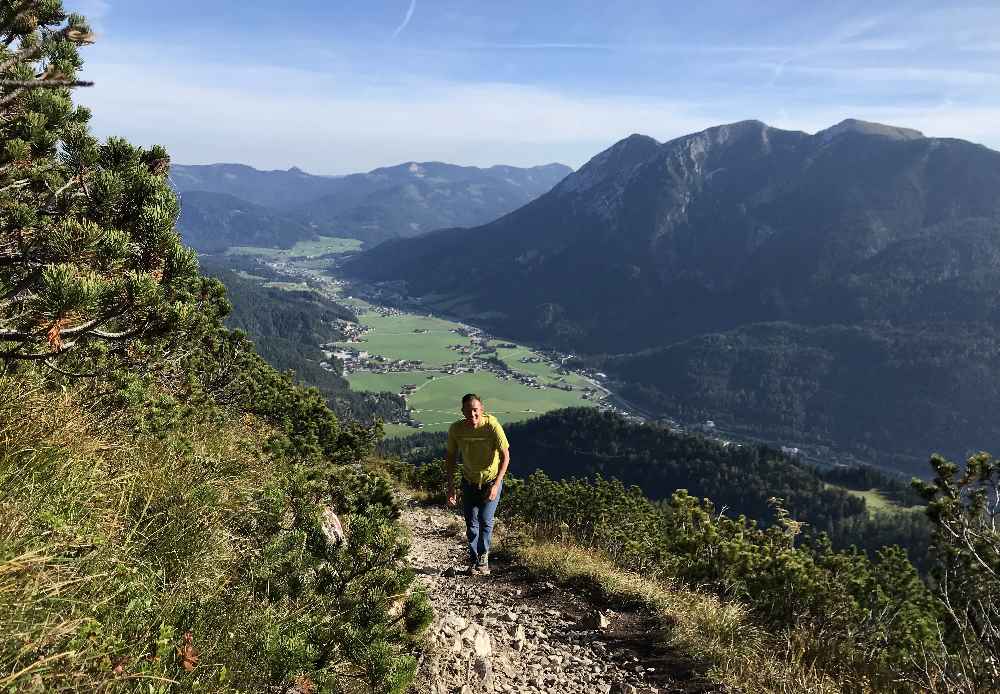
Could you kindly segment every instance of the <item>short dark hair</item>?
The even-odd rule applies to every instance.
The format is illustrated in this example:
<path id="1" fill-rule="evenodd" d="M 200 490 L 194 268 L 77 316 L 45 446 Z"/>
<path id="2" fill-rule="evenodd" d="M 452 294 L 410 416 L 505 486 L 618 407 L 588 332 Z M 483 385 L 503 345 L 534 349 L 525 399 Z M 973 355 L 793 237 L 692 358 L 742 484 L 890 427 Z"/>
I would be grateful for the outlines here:
<path id="1" fill-rule="evenodd" d="M 477 394 L 473 393 L 469 393 L 464 395 L 462 399 L 462 407 L 474 400 L 479 401 L 482 405 L 482 400 Z"/>

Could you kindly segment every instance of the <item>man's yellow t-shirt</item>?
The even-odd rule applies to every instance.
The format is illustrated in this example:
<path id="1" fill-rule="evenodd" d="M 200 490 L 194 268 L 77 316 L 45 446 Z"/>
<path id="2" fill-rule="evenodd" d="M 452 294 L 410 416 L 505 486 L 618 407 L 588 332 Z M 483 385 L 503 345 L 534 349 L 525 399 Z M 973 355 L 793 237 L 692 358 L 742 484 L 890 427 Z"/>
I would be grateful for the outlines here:
<path id="1" fill-rule="evenodd" d="M 448 432 L 447 449 L 449 456 L 453 456 L 460 450 L 462 457 L 462 465 L 463 475 L 469 483 L 480 486 L 495 479 L 499 471 L 500 451 L 508 449 L 509 445 L 502 426 L 496 418 L 488 414 L 484 414 L 478 427 L 472 428 L 464 419 L 457 421 L 451 425 Z"/>

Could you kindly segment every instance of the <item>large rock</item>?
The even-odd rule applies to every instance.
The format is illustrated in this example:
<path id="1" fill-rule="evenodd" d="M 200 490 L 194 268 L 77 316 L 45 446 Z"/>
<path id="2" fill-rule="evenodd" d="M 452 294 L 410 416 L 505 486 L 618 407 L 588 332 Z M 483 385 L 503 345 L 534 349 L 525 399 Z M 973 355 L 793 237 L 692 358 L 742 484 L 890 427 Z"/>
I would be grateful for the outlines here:
<path id="1" fill-rule="evenodd" d="M 324 507 L 321 516 L 321 530 L 330 546 L 336 546 L 346 541 L 346 535 L 342 525 L 336 513 L 329 507 Z"/>

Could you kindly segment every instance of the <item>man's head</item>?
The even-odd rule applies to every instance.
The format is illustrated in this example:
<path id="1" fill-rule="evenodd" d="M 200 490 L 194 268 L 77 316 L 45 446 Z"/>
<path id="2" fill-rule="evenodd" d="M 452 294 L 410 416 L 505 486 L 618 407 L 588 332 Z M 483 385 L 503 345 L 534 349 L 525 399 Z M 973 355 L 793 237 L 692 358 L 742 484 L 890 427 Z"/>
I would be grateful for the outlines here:
<path id="1" fill-rule="evenodd" d="M 469 393 L 462 397 L 462 411 L 467 423 L 475 427 L 479 425 L 482 420 L 483 412 L 483 408 L 481 400 L 477 394 Z"/>

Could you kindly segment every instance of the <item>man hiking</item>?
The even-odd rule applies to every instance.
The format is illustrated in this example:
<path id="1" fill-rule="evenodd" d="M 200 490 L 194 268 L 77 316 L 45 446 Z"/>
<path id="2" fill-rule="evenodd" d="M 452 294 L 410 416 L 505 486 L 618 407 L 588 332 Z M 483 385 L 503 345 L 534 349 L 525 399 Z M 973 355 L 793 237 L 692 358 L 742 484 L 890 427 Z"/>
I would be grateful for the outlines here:
<path id="1" fill-rule="evenodd" d="M 469 574 L 484 575 L 490 574 L 488 558 L 495 514 L 502 490 L 503 480 L 509 465 L 509 445 L 500 422 L 484 411 L 482 402 L 478 395 L 470 393 L 462 397 L 462 410 L 464 417 L 451 425 L 448 432 L 446 459 L 447 481 L 447 501 L 449 506 L 457 505 L 454 483 L 454 472 L 457 453 L 462 452 L 462 493 L 469 552 Z"/>

